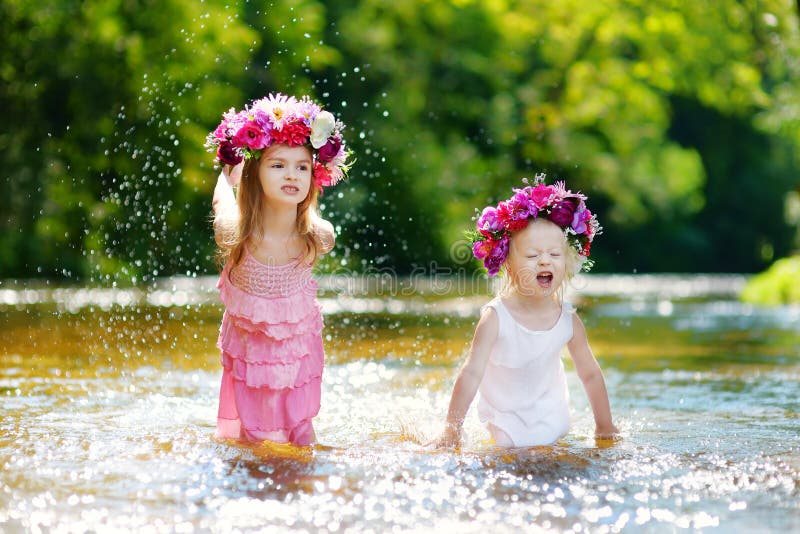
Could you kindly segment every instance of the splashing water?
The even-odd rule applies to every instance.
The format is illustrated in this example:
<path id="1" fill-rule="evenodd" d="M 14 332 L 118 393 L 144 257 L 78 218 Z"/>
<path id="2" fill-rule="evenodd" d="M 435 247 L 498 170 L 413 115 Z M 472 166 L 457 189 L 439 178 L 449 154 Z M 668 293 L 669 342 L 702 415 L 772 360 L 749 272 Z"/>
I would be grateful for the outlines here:
<path id="1" fill-rule="evenodd" d="M 273 445 L 250 446 L 213 440 L 219 373 L 215 343 L 221 312 L 210 280 L 173 280 L 149 292 L 10 287 L 0 289 L 0 319 L 3 325 L 0 394 L 3 416 L 0 435 L 0 523 L 3 531 L 141 530 L 163 532 L 250 529 L 317 531 L 456 530 L 465 532 L 534 530 L 568 532 L 672 531 L 678 529 L 737 531 L 787 531 L 796 526 L 800 510 L 799 385 L 800 310 L 792 307 L 756 309 L 729 299 L 735 280 L 691 278 L 683 286 L 668 278 L 589 278 L 581 288 L 582 312 L 595 351 L 604 368 L 615 416 L 626 437 L 620 443 L 594 441 L 592 414 L 576 376 L 568 365 L 573 414 L 572 432 L 554 447 L 496 450 L 472 410 L 466 423 L 466 442 L 460 451 L 432 451 L 420 445 L 440 431 L 456 370 L 468 346 L 482 294 L 465 297 L 418 292 L 406 297 L 371 294 L 337 295 L 329 283 L 321 298 L 326 314 L 326 361 L 322 410 L 314 424 L 322 445 L 312 449 Z M 607 290 L 616 283 L 632 292 L 621 299 Z"/>

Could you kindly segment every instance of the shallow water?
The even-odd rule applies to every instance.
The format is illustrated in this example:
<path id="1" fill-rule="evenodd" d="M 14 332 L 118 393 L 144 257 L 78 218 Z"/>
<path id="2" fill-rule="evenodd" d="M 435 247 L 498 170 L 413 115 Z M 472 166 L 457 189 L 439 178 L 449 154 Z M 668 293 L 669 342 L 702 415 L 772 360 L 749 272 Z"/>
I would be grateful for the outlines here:
<path id="1" fill-rule="evenodd" d="M 327 354 L 322 410 L 314 425 L 322 445 L 313 450 L 273 446 L 251 447 L 213 440 L 219 373 L 215 341 L 221 313 L 210 280 L 175 279 L 150 292 L 0 284 L 0 404 L 3 416 L 0 425 L 0 526 L 4 532 L 109 530 L 167 532 L 258 530 L 271 531 L 448 531 L 671 532 L 676 530 L 777 532 L 797 530 L 800 519 L 800 308 L 757 308 L 738 303 L 732 297 L 741 278 L 591 277 L 581 287 L 581 313 L 608 383 L 614 415 L 625 436 L 621 442 L 595 442 L 589 405 L 569 365 L 574 427 L 557 446 L 505 451 L 494 449 L 472 410 L 466 424 L 467 442 L 460 451 L 432 452 L 418 445 L 439 430 L 457 367 L 466 352 L 483 294 L 463 296 L 418 285 L 401 295 L 349 286 L 345 297 L 334 280 L 323 284 Z"/>

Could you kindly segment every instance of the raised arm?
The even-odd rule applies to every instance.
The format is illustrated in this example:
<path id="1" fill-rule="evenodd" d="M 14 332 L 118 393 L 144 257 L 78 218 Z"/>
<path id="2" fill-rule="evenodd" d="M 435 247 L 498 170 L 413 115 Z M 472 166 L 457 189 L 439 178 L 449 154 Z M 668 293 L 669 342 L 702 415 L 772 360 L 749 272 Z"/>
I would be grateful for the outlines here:
<path id="1" fill-rule="evenodd" d="M 593 411 L 596 427 L 595 434 L 596 438 L 611 438 L 620 432 L 613 423 L 605 381 L 600 367 L 593 354 L 589 345 L 586 330 L 576 312 L 573 316 L 573 337 L 567 345 L 575 366 L 576 371 L 583 385 Z"/>
<path id="2" fill-rule="evenodd" d="M 219 246 L 224 248 L 228 242 L 227 235 L 234 231 L 238 223 L 239 211 L 233 188 L 239 181 L 241 176 L 242 166 L 241 164 L 232 169 L 228 166 L 224 166 L 219 176 L 214 192 L 212 203 L 212 208 L 214 215 L 214 220 L 213 224 L 215 241 Z"/>
<path id="3" fill-rule="evenodd" d="M 468 410 L 476 394 L 483 377 L 491 352 L 492 347 L 497 338 L 499 323 L 497 315 L 493 308 L 487 308 L 478 322 L 467 359 L 458 374 L 450 400 L 445 429 L 439 437 L 432 442 L 436 448 L 456 446 L 460 443 L 462 426 Z"/>
<path id="4" fill-rule="evenodd" d="M 335 231 L 332 223 L 324 219 L 314 211 L 312 214 L 311 221 L 313 231 L 322 247 L 319 252 L 322 254 L 326 254 L 332 250 L 335 244 Z"/>

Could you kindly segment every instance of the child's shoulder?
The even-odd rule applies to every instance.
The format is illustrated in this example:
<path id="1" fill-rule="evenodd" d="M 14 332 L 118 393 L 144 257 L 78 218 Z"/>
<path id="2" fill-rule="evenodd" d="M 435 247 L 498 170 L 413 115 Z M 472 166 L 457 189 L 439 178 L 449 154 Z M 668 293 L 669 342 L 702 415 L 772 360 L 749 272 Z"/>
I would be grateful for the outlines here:
<path id="1" fill-rule="evenodd" d="M 481 307 L 480 312 L 480 317 L 476 326 L 474 338 L 476 342 L 484 342 L 493 343 L 499 334 L 500 328 L 500 320 L 498 316 L 497 309 L 493 306 L 489 306 L 493 301 Z"/>
<path id="2" fill-rule="evenodd" d="M 319 216 L 315 216 L 313 219 L 313 228 L 316 233 L 321 234 L 326 234 L 335 235 L 335 230 L 333 224 L 329 221 Z"/>
<path id="3" fill-rule="evenodd" d="M 502 304 L 501 299 L 498 295 L 492 299 L 484 304 L 480 308 L 480 316 L 482 317 L 488 314 L 494 315 L 498 313 L 498 309 Z"/>
<path id="4" fill-rule="evenodd" d="M 335 244 L 335 228 L 331 222 L 318 216 L 313 218 L 312 227 L 312 231 L 321 246 L 320 253 L 324 254 L 332 250 Z"/>

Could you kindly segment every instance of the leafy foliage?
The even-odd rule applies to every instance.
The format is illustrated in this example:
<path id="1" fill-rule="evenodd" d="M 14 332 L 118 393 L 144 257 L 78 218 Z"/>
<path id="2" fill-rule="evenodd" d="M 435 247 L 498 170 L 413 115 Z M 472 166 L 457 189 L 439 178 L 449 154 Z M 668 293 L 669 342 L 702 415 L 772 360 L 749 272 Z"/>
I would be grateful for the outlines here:
<path id="1" fill-rule="evenodd" d="M 33 4 L 19 0 L 0 0 L 0 20 L 7 22 L 0 38 L 0 155 L 8 198 L 0 224 L 0 277 L 56 276 L 108 283 L 148 282 L 161 275 L 212 272 L 213 245 L 208 219 L 215 172 L 201 143 L 223 112 L 272 91 L 312 94 L 349 125 L 346 135 L 359 160 L 349 181 L 322 197 L 326 214 L 340 229 L 339 245 L 324 268 L 422 270 L 477 266 L 452 253 L 476 208 L 505 196 L 522 178 L 542 170 L 589 195 L 606 231 L 592 251 L 600 271 L 755 271 L 791 251 L 798 223 L 785 218 L 785 196 L 800 187 L 800 106 L 798 17 L 793 4 L 780 0 L 697 2 L 618 0 L 603 2 L 523 0 L 502 3 L 490 0 L 329 2 L 278 0 L 270 3 L 179 0 L 47 0 Z"/>
<path id="2" fill-rule="evenodd" d="M 741 295 L 742 301 L 765 305 L 775 305 L 800 303 L 800 286 L 797 282 L 800 277 L 800 255 L 777 260 L 768 270 L 751 278 L 743 290 Z"/>

